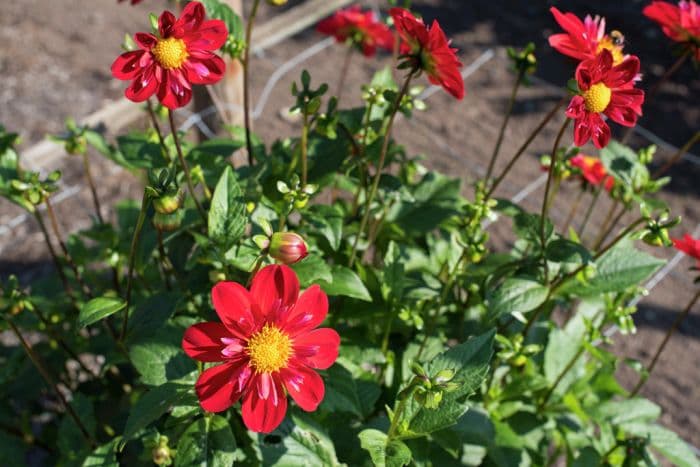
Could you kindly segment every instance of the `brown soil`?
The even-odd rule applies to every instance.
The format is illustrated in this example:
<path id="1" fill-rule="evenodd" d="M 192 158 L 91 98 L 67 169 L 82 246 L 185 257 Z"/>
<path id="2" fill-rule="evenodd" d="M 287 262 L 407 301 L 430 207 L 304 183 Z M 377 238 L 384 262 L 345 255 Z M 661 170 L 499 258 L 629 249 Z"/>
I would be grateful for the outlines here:
<path id="1" fill-rule="evenodd" d="M 159 9 L 150 2 L 133 7 L 110 0 L 87 2 L 76 0 L 28 0 L 5 4 L 0 19 L 0 71 L 5 80 L 0 90 L 0 122 L 25 138 L 23 149 L 41 140 L 46 133 L 61 131 L 65 116 L 83 117 L 121 95 L 124 84 L 110 78 L 109 68 L 125 32 L 148 29 L 146 12 Z M 504 47 L 534 41 L 538 47 L 538 77 L 561 86 L 572 73 L 574 65 L 548 48 L 545 38 L 557 28 L 542 2 L 426 0 L 413 2 L 427 19 L 439 18 L 467 65 L 491 48 L 497 54 L 467 79 L 468 96 L 461 103 L 440 92 L 427 99 L 429 110 L 397 123 L 396 134 L 412 153 L 424 154 L 430 167 L 465 179 L 465 185 L 484 173 L 513 81 L 504 53 Z M 700 318 L 696 312 L 684 324 L 663 355 L 655 373 L 641 393 L 664 407 L 663 422 L 696 446 L 700 446 L 700 415 L 696 406 L 700 396 L 700 374 L 695 357 L 700 354 Z M 615 336 L 613 347 L 618 354 L 648 362 L 667 328 L 693 294 L 693 285 L 686 269 L 692 264 L 686 257 L 640 304 L 636 319 L 639 330 L 635 337 Z M 696 131 L 700 110 L 700 82 L 693 67 L 686 65 L 646 108 L 641 124 L 675 146 L 680 146 Z M 639 14 L 644 1 L 601 2 L 593 10 L 607 17 L 609 27 L 625 32 L 629 51 L 640 56 L 646 83 L 653 83 L 673 61 L 669 44 L 657 28 Z M 50 269 L 41 236 L 32 220 L 19 223 L 20 211 L 2 200 L 0 210 L 0 266 L 0 273 L 20 273 L 26 281 Z M 298 128 L 278 117 L 279 110 L 292 103 L 288 85 L 305 68 L 313 71 L 313 81 L 327 81 L 333 90 L 343 55 L 341 48 L 332 45 L 291 71 L 275 88 L 255 129 L 269 141 L 274 137 L 297 134 Z M 499 168 L 561 95 L 561 90 L 538 82 L 521 92 L 504 142 Z M 695 205 L 700 191 L 696 183 L 700 168 L 686 161 L 672 169 L 673 181 L 661 195 L 684 221 L 675 235 L 693 231 L 700 221 L 700 213 Z M 64 185 L 76 188 L 78 194 L 56 204 L 66 231 L 88 226 L 92 206 L 88 191 L 83 186 L 79 159 L 65 158 L 57 162 L 64 172 Z M 550 150 L 560 119 L 551 123 L 532 145 L 498 192 L 501 197 L 512 197 L 541 175 L 537 158 Z M 252 96 L 258 96 L 270 75 L 285 61 L 322 39 L 309 30 L 255 58 Z M 107 162 L 94 157 L 95 171 L 104 178 L 98 190 L 105 206 L 111 200 L 138 195 L 140 182 Z M 387 59 L 363 60 L 356 56 L 343 98 L 345 104 L 359 103 L 359 88 Z M 552 213 L 561 227 L 577 188 L 566 183 Z M 491 226 L 493 243 L 500 249 L 509 246 L 512 239 L 505 222 Z M 590 2 L 571 0 L 557 4 L 559 8 L 582 14 L 592 7 Z M 539 210 L 543 189 L 542 185 L 522 201 L 527 210 Z M 593 233 L 608 211 L 609 203 L 606 199 L 598 204 L 589 233 Z M 636 382 L 634 375 L 622 371 L 623 381 L 628 388 Z M 673 151 L 664 147 L 657 152 L 660 162 L 671 156 Z M 672 258 L 674 251 L 657 249 L 652 252 L 659 257 Z M 633 145 L 650 144 L 645 138 L 634 137 Z M 265 8 L 263 18 L 274 13 Z"/>

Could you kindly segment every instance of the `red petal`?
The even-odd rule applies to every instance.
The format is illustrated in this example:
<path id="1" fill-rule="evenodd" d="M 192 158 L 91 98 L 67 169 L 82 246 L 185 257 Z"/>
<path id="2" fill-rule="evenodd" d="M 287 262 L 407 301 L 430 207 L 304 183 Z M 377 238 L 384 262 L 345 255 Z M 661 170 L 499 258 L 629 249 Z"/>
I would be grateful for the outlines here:
<path id="1" fill-rule="evenodd" d="M 199 377 L 195 385 L 195 389 L 201 405 L 204 410 L 211 412 L 220 412 L 227 409 L 239 399 L 249 380 L 252 369 L 247 365 L 238 365 L 230 363 L 225 363 L 205 370 Z"/>
<path id="2" fill-rule="evenodd" d="M 590 121 L 591 137 L 595 146 L 599 149 L 601 149 L 608 145 L 611 135 L 611 131 L 608 125 L 599 114 L 590 114 L 589 121 Z"/>
<path id="3" fill-rule="evenodd" d="M 125 96 L 130 100 L 136 102 L 140 102 L 144 101 L 153 95 L 156 91 L 159 85 L 157 78 L 155 74 L 156 66 L 152 64 L 151 65 L 134 78 L 130 86 L 125 91 Z"/>
<path id="4" fill-rule="evenodd" d="M 562 54 L 578 60 L 583 60 L 589 58 L 588 54 L 584 52 L 578 44 L 572 40 L 568 34 L 562 33 L 560 34 L 552 34 L 548 39 L 550 46 Z"/>
<path id="5" fill-rule="evenodd" d="M 337 359 L 340 342 L 340 337 L 335 330 L 328 328 L 320 328 L 298 336 L 294 337 L 294 356 L 304 364 L 313 368 L 320 369 L 326 369 L 332 365 Z"/>
<path id="6" fill-rule="evenodd" d="M 176 17 L 172 13 L 168 11 L 164 11 L 159 18 L 159 33 L 162 38 L 169 38 L 172 34 L 173 27 L 176 22 Z"/>
<path id="7" fill-rule="evenodd" d="M 636 89 L 626 89 L 624 90 L 617 90 L 613 92 L 611 101 L 604 113 L 612 120 L 621 125 L 631 127 L 635 125 L 639 116 L 641 115 L 641 107 L 644 97 L 643 91 Z"/>
<path id="8" fill-rule="evenodd" d="M 225 63 L 221 58 L 211 53 L 198 52 L 196 57 L 193 53 L 185 63 L 183 67 L 189 81 L 194 84 L 213 84 L 221 80 L 225 71 Z M 205 55 L 202 58 L 198 55 Z"/>
<path id="9" fill-rule="evenodd" d="M 584 115 L 585 111 L 585 99 L 581 96 L 578 95 L 573 97 L 569 105 L 566 110 L 566 116 L 573 119 L 577 119 Z"/>
<path id="10" fill-rule="evenodd" d="M 603 49 L 594 59 L 585 60 L 578 65 L 576 72 L 576 78 L 581 90 L 588 90 L 590 86 L 603 80 L 612 67 L 613 63 L 612 55 L 607 49 Z"/>
<path id="11" fill-rule="evenodd" d="M 205 13 L 204 7 L 200 2 L 192 1 L 185 6 L 180 17 L 174 25 L 173 28 L 174 34 L 180 37 L 198 29 L 204 19 Z"/>
<path id="12" fill-rule="evenodd" d="M 242 415 L 244 423 L 247 428 L 255 432 L 269 433 L 276 429 L 285 417 L 287 406 L 287 400 L 281 382 L 276 378 L 272 378 L 272 384 L 267 398 L 264 399 L 259 396 L 259 391 L 253 389 L 249 391 L 243 401 L 242 408 Z M 260 375 L 255 379 L 260 381 Z"/>
<path id="13" fill-rule="evenodd" d="M 619 88 L 633 81 L 639 72 L 640 68 L 640 60 L 635 56 L 630 56 L 618 65 L 613 67 L 606 75 L 603 80 L 603 83 L 610 88 Z"/>
<path id="14" fill-rule="evenodd" d="M 182 71 L 175 69 L 163 70 L 163 79 L 158 89 L 158 98 L 163 105 L 170 109 L 175 109 L 187 105 L 191 99 L 192 95 L 191 87 L 187 81 Z"/>
<path id="15" fill-rule="evenodd" d="M 583 146 L 587 143 L 591 136 L 591 130 L 589 122 L 588 113 L 576 118 L 574 125 L 574 144 L 579 147 Z"/>
<path id="16" fill-rule="evenodd" d="M 255 316 L 260 320 L 265 320 L 277 322 L 279 317 L 284 315 L 295 303 L 299 294 L 299 282 L 295 272 L 287 266 L 283 265 L 270 265 L 265 267 L 257 273 L 253 279 L 250 290 L 250 294 L 254 303 L 258 306 L 258 312 L 261 316 Z"/>
<path id="17" fill-rule="evenodd" d="M 288 316 L 283 318 L 279 324 L 286 331 L 292 336 L 315 328 L 323 322 L 328 312 L 328 300 L 327 296 L 318 285 L 313 285 L 300 295 L 294 307 Z"/>
<path id="18" fill-rule="evenodd" d="M 219 282 L 212 288 L 211 297 L 213 305 L 219 317 L 230 333 L 241 339 L 247 339 L 255 327 L 255 320 L 251 309 L 250 294 L 244 287 L 237 283 L 233 282 Z"/>
<path id="19" fill-rule="evenodd" d="M 142 70 L 139 64 L 142 57 L 145 53 L 143 50 L 136 50 L 121 54 L 113 63 L 111 67 L 112 75 L 116 78 L 122 80 L 129 80 L 135 78 Z"/>
<path id="20" fill-rule="evenodd" d="M 151 50 L 157 43 L 158 39 L 152 34 L 139 32 L 134 35 L 135 42 L 144 50 Z"/>
<path id="21" fill-rule="evenodd" d="M 228 37 L 228 31 L 225 23 L 220 20 L 208 20 L 203 22 L 199 28 L 191 37 L 187 38 L 188 46 L 194 49 L 213 51 L 219 49 L 226 41 Z"/>
<path id="22" fill-rule="evenodd" d="M 182 346 L 186 354 L 194 359 L 205 362 L 214 362 L 223 361 L 224 358 L 221 352 L 226 346 L 221 339 L 230 338 L 231 334 L 223 324 L 215 322 L 205 322 L 192 325 L 185 331 L 182 341 Z"/>
<path id="23" fill-rule="evenodd" d="M 308 412 L 315 411 L 324 398 L 325 390 L 324 384 L 322 378 L 314 371 L 306 367 L 301 366 L 299 367 L 284 369 L 280 373 L 286 389 L 289 394 L 302 409 Z"/>

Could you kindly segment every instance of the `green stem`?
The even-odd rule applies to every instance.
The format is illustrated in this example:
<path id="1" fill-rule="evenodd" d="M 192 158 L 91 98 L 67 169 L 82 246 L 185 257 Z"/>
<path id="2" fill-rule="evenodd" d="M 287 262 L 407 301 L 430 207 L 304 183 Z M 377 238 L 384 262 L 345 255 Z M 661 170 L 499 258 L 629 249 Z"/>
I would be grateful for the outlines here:
<path id="1" fill-rule="evenodd" d="M 385 133 L 380 155 L 376 169 L 376 173 L 365 204 L 366 205 L 365 212 L 355 239 L 352 249 L 348 266 L 352 266 L 356 258 L 359 241 L 367 225 L 371 210 L 371 205 L 377 192 L 389 146 L 392 127 L 404 96 L 407 94 L 411 80 L 416 73 L 414 68 L 408 75 L 397 97 L 393 107 Z"/>
<path id="2" fill-rule="evenodd" d="M 591 201 L 584 217 L 580 230 L 579 235 L 578 233 L 579 238 L 583 238 L 583 235 L 585 231 L 594 208 L 597 204 L 600 195 L 602 190 L 602 186 L 596 187 Z"/>
<path id="3" fill-rule="evenodd" d="M 68 402 L 58 387 L 55 381 L 34 351 L 30 343 L 26 341 L 21 333 L 14 323 L 7 317 L 6 320 L 27 354 L 29 358 L 46 383 L 54 392 L 64 407 L 66 411 L 76 424 L 84 438 L 93 449 L 96 445 L 95 441 L 76 412 Z"/>
<path id="4" fill-rule="evenodd" d="M 593 245 L 593 250 L 597 250 L 605 239 L 606 237 L 619 219 L 615 213 L 620 203 L 620 200 L 615 200 L 610 207 L 605 217 L 604 223 L 600 228 L 598 234 L 595 239 Z M 624 205 L 622 208 L 622 215 L 625 211 Z"/>
<path id="5" fill-rule="evenodd" d="M 301 139 L 301 153 L 301 169 L 302 173 L 301 182 L 301 187 L 302 189 L 307 186 L 307 181 L 308 163 L 307 159 L 308 155 L 308 140 L 309 126 L 308 117 L 306 113 L 304 113 L 303 118 L 303 125 Z"/>
<path id="6" fill-rule="evenodd" d="M 92 196 L 95 209 L 96 215 L 100 224 L 105 224 L 104 219 L 101 213 L 101 207 L 93 177 L 92 176 L 89 160 L 87 153 L 83 153 L 82 156 L 84 170 L 85 176 L 89 186 Z"/>
<path id="7" fill-rule="evenodd" d="M 146 100 L 147 106 L 147 110 L 153 127 L 156 132 L 162 152 L 164 157 L 169 161 L 171 160 L 169 151 L 165 143 L 164 136 L 159 123 L 152 103 L 150 99 Z"/>
<path id="8" fill-rule="evenodd" d="M 129 308 L 131 301 L 133 282 L 133 275 L 137 246 L 145 219 L 149 201 L 148 195 L 144 192 L 140 210 L 134 230 L 131 243 L 128 261 L 127 283 L 125 300 L 126 304 L 124 312 L 124 317 L 119 341 L 123 342 L 126 336 L 128 326 Z"/>
<path id="9" fill-rule="evenodd" d="M 535 138 L 547 124 L 557 113 L 562 106 L 568 101 L 568 95 L 559 100 L 555 105 L 543 119 L 516 152 L 504 169 L 494 182 L 486 195 L 486 198 L 490 198 L 500 184 L 512 168 Z"/>
<path id="10" fill-rule="evenodd" d="M 585 193 L 585 192 L 582 188 L 577 195 L 573 203 L 569 213 L 566 219 L 562 232 L 566 233 L 568 230 L 574 218 L 578 211 L 580 204 Z"/>
<path id="11" fill-rule="evenodd" d="M 253 27 L 259 6 L 260 0 L 254 0 L 251 12 L 246 26 L 245 39 L 245 46 L 243 62 L 244 113 L 244 121 L 249 165 L 254 165 L 255 161 L 253 151 L 251 136 L 250 105 L 249 73 L 250 69 L 250 46 Z"/>
<path id="12" fill-rule="evenodd" d="M 194 187 L 190 171 L 182 150 L 174 118 L 174 112 L 169 108 L 168 113 L 170 126 L 177 152 L 180 164 L 185 174 L 185 177 L 189 192 L 203 220 L 205 226 L 208 224 L 207 215 L 199 201 L 194 190 Z"/>
<path id="13" fill-rule="evenodd" d="M 629 397 L 634 397 L 641 389 L 648 379 L 648 376 L 651 374 L 655 367 L 661 354 L 665 348 L 668 342 L 683 321 L 686 319 L 693 307 L 697 302 L 700 297 L 700 290 L 698 290 L 681 314 L 676 318 L 666 333 L 662 342 L 658 348 L 648 368 L 646 377 L 642 377 L 632 391 Z"/>
<path id="14" fill-rule="evenodd" d="M 387 434 L 387 446 L 394 437 L 396 433 L 408 399 L 413 395 L 408 393 L 405 397 L 401 399 L 397 408 L 393 415 L 390 427 Z"/>
<path id="15" fill-rule="evenodd" d="M 512 90 L 504 118 L 500 128 L 496 143 L 492 154 L 485 178 L 487 184 L 492 174 L 502 143 L 507 126 L 512 113 L 517 93 L 524 74 L 524 70 L 520 70 L 517 76 L 514 84 Z"/>
<path id="16" fill-rule="evenodd" d="M 554 382 L 538 405 L 540 411 L 546 406 L 546 405 L 552 395 L 567 373 L 572 369 L 575 364 L 585 351 L 585 348 L 582 344 L 581 346 L 575 355 L 571 359 L 557 377 Z"/>
<path id="17" fill-rule="evenodd" d="M 341 69 L 340 77 L 338 85 L 338 89 L 336 93 L 337 103 L 339 103 L 343 94 L 346 79 L 350 65 L 354 49 L 352 45 L 348 45 Z"/>
<path id="18" fill-rule="evenodd" d="M 550 200 L 549 199 L 552 180 L 556 177 L 559 145 L 562 137 L 565 131 L 571 122 L 571 119 L 567 118 L 562 125 L 556 137 L 551 155 L 551 162 L 550 169 L 548 173 L 547 181 L 542 205 L 540 223 L 540 242 L 542 250 L 543 263 L 545 274 L 545 282 L 549 282 L 548 275 L 548 268 L 545 251 L 546 249 L 546 221 L 550 204 Z"/>
<path id="19" fill-rule="evenodd" d="M 54 247 L 51 240 L 43 218 L 36 208 L 33 213 L 39 225 L 52 258 L 56 269 L 63 284 L 64 289 L 67 294 L 75 304 L 75 298 L 73 295 L 73 291 Z"/>
<path id="20" fill-rule="evenodd" d="M 77 266 L 69 252 L 65 243 L 62 238 L 61 232 L 58 223 L 56 215 L 48 196 L 44 201 L 52 229 L 62 251 L 65 259 L 70 268 L 73 270 L 76 280 L 82 289 L 84 294 L 88 297 L 93 297 L 90 289 L 84 281 L 80 272 Z"/>

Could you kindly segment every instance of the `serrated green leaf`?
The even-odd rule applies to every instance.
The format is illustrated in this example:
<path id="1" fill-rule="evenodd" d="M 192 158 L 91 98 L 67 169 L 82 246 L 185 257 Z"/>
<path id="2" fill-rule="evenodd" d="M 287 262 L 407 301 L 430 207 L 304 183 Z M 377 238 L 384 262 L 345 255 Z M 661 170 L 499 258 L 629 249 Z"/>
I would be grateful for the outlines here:
<path id="1" fill-rule="evenodd" d="M 526 313 L 535 309 L 545 302 L 549 292 L 548 288 L 537 282 L 531 279 L 513 277 L 507 279 L 492 293 L 488 299 L 490 319 L 495 320 L 502 315 L 514 312 Z"/>
<path id="2" fill-rule="evenodd" d="M 660 453 L 678 467 L 696 467 L 700 466 L 700 461 L 685 442 L 676 434 L 670 430 L 655 424 L 631 423 L 621 425 L 621 427 L 626 433 L 644 438 L 648 438 L 652 446 Z"/>
<path id="3" fill-rule="evenodd" d="M 146 340 L 137 342 L 132 345 L 129 353 L 133 364 L 141 376 L 141 380 L 145 385 L 158 386 L 168 381 L 181 378 L 195 370 L 195 365 L 192 359 L 186 356 L 181 347 L 181 341 L 184 331 L 178 327 L 167 325 L 158 330 L 154 335 Z"/>
<path id="4" fill-rule="evenodd" d="M 331 268 L 323 258 L 323 257 L 317 254 L 310 254 L 307 257 L 291 266 L 293 270 L 297 273 L 301 286 L 305 288 L 316 283 L 322 282 L 332 282 L 333 278 Z"/>
<path id="5" fill-rule="evenodd" d="M 310 206 L 309 212 L 305 216 L 306 219 L 313 228 L 327 240 L 332 250 L 337 251 L 340 246 L 342 238 L 343 214 L 339 209 L 333 206 L 319 205 Z"/>
<path id="6" fill-rule="evenodd" d="M 633 398 L 635 399 L 615 400 L 608 401 L 598 405 L 594 406 L 592 410 L 592 416 L 599 420 L 604 420 L 613 424 L 621 424 L 631 422 L 639 422 L 643 421 L 650 422 L 656 420 L 661 414 L 661 408 L 649 400 L 642 398 Z"/>
<path id="7" fill-rule="evenodd" d="M 113 314 L 124 309 L 126 306 L 126 302 L 120 298 L 98 297 L 87 302 L 81 307 L 78 319 L 78 327 L 82 328 L 92 324 Z"/>
<path id="8" fill-rule="evenodd" d="M 118 437 L 94 449 L 92 453 L 88 455 L 83 462 L 82 467 L 120 467 L 116 457 L 115 447 L 120 440 L 120 438 Z"/>
<path id="9" fill-rule="evenodd" d="M 230 247 L 240 239 L 243 234 L 247 221 L 244 202 L 241 188 L 231 167 L 227 165 L 217 184 L 212 199 L 208 219 L 209 236 L 215 242 Z"/>
<path id="10" fill-rule="evenodd" d="M 189 426 L 182 435 L 177 445 L 177 453 L 175 460 L 175 467 L 190 467 L 194 466 L 209 467 L 229 467 L 233 465 L 235 458 L 236 442 L 228 421 L 220 415 L 214 415 L 210 417 L 200 418 Z"/>
<path id="11" fill-rule="evenodd" d="M 305 415 L 295 413 L 285 419 L 278 429 L 273 432 L 270 437 L 261 437 L 260 447 L 263 458 L 263 465 L 273 467 L 296 467 L 300 466 L 311 467 L 333 467 L 339 465 L 333 444 L 328 435 Z M 278 442 L 276 438 L 281 438 Z"/>
<path id="12" fill-rule="evenodd" d="M 399 440 L 393 440 L 387 444 L 387 435 L 379 430 L 373 429 L 366 429 L 358 434 L 362 448 L 366 450 L 369 454 L 375 467 L 401 467 L 409 464 L 412 456 L 410 450 L 406 444 Z"/>

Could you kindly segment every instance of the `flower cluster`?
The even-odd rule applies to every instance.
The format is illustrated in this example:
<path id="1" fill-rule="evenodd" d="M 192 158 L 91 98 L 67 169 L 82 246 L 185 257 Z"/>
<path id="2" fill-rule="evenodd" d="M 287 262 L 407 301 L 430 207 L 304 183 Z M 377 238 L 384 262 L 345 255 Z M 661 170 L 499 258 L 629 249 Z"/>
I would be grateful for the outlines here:
<path id="1" fill-rule="evenodd" d="M 235 282 L 220 282 L 212 289 L 212 302 L 221 322 L 206 322 L 193 325 L 185 333 L 181 346 L 190 357 L 202 362 L 222 362 L 222 364 L 208 368 L 199 377 L 195 389 L 203 409 L 210 412 L 222 412 L 242 398 L 242 416 L 247 428 L 257 432 L 271 432 L 283 421 L 287 407 L 287 393 L 303 410 L 314 411 L 323 399 L 325 390 L 323 380 L 313 369 L 325 369 L 331 366 L 337 358 L 340 339 L 336 331 L 329 328 L 316 329 L 324 320 L 328 312 L 328 298 L 317 284 L 299 294 L 299 282 L 293 270 L 283 265 L 272 265 L 264 268 L 255 275 L 249 291 Z"/>
<path id="2" fill-rule="evenodd" d="M 192 98 L 192 84 L 214 84 L 222 78 L 225 70 L 225 65 L 222 59 L 213 52 L 219 49 L 226 41 L 229 35 L 226 26 L 222 20 L 205 20 L 205 8 L 200 2 L 189 2 L 178 19 L 168 11 L 163 12 L 158 19 L 159 37 L 149 33 L 136 33 L 134 38 L 140 49 L 127 52 L 119 56 L 112 65 L 112 74 L 116 79 L 133 81 L 125 92 L 125 97 L 135 102 L 142 102 L 156 94 L 160 102 L 168 108 L 173 109 L 187 105 Z"/>
<path id="3" fill-rule="evenodd" d="M 637 57 L 623 54 L 624 36 L 616 30 L 606 35 L 604 18 L 586 16 L 583 22 L 571 13 L 563 13 L 552 6 L 551 11 L 559 25 L 564 29 L 565 33 L 549 36 L 549 44 L 562 54 L 580 60 L 575 75 L 579 93 L 573 97 L 566 111 L 566 116 L 574 120 L 574 144 L 581 147 L 591 139 L 597 148 L 604 148 L 611 138 L 611 131 L 603 116 L 604 115 L 619 124 L 628 127 L 634 126 L 642 112 L 641 108 L 644 101 L 644 92 L 634 87 L 639 77 L 640 63 Z"/>

